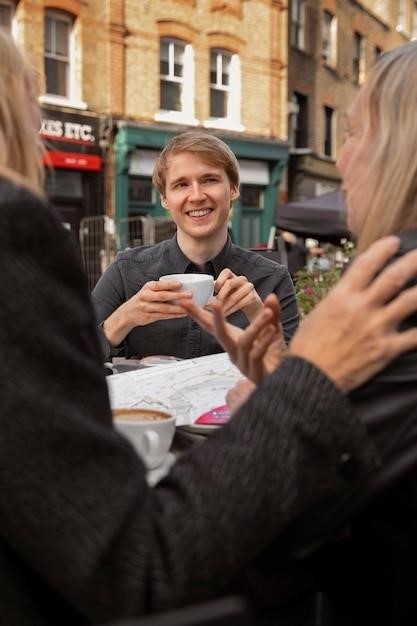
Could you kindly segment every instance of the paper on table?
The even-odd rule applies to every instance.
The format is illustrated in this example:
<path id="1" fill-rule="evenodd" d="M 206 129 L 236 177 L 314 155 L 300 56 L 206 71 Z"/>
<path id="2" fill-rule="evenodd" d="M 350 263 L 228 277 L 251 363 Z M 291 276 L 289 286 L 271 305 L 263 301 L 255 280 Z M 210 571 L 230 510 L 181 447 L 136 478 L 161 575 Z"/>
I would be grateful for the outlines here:
<path id="1" fill-rule="evenodd" d="M 112 407 L 121 406 L 141 406 L 170 411 L 174 415 L 178 426 L 194 424 L 201 415 L 215 408 L 225 404 L 226 393 L 242 376 L 238 369 L 231 363 L 226 353 L 220 353 L 181 361 L 170 364 L 108 376 L 107 380 Z"/>

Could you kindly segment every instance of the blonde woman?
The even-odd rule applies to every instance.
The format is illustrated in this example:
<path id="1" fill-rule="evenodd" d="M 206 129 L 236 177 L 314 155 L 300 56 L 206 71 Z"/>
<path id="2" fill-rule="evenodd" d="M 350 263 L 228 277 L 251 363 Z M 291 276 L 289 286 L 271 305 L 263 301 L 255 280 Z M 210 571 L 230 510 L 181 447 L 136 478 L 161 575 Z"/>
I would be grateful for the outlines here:
<path id="1" fill-rule="evenodd" d="M 360 315 L 347 310 L 345 298 L 335 298 L 333 306 L 342 329 L 348 317 L 353 329 L 329 343 L 328 350 L 344 349 L 344 364 L 334 367 L 330 378 L 324 375 L 322 348 L 312 358 L 311 350 L 324 326 L 304 335 L 314 365 L 304 360 L 302 350 L 283 367 L 275 403 L 258 419 L 254 419 L 250 407 L 207 442 L 191 448 L 178 461 L 167 480 L 151 489 L 147 484 L 144 465 L 127 440 L 114 431 L 91 302 L 80 264 L 64 229 L 40 196 L 38 139 L 35 124 L 36 102 L 29 99 L 30 74 L 11 40 L 0 32 L 0 152 L 2 163 L 0 178 L 0 375 L 1 392 L 0 427 L 0 623 L 30 626 L 97 624 L 199 602 L 237 589 L 232 584 L 280 534 L 293 529 L 296 541 L 285 545 L 303 545 L 306 527 L 296 530 L 301 516 L 307 522 L 319 502 L 328 513 L 320 526 L 309 524 L 320 536 L 327 531 L 329 514 L 353 496 L 371 477 L 379 460 L 363 427 L 353 414 L 344 395 L 388 361 L 384 353 L 370 359 L 367 350 L 358 355 L 357 344 L 372 335 L 375 347 L 388 345 L 393 354 L 417 344 L 411 335 L 404 346 L 393 326 L 417 306 L 399 301 L 394 317 L 384 303 L 387 297 L 394 298 L 399 286 L 417 273 L 417 254 L 395 264 L 400 280 L 392 286 L 389 271 L 371 287 L 367 285 L 398 247 L 395 238 L 376 243 L 343 283 L 355 291 Z M 361 463 L 361 472 L 354 480 L 342 481 L 337 473 L 340 452 L 347 450 Z M 323 460 L 308 475 L 303 472 L 306 461 L 319 450 Z M 385 320 L 376 333 L 372 320 Z M 289 471 L 288 463 L 299 465 L 299 472 Z M 278 411 L 280 419 L 272 419 L 268 410 Z"/>
<path id="2" fill-rule="evenodd" d="M 415 593 L 417 538 L 417 350 L 405 353 L 366 383 L 349 393 L 352 414 L 359 417 L 370 436 L 379 458 L 379 468 L 346 506 L 352 513 L 345 516 L 344 525 L 336 524 L 339 514 L 335 515 L 334 530 L 343 536 L 344 540 L 329 544 L 313 558 L 319 585 L 328 592 L 332 607 L 331 624 L 404 624 L 417 619 L 417 602 Z M 359 252 L 365 251 L 382 236 L 398 234 L 401 242 L 396 255 L 403 257 L 408 251 L 417 249 L 417 42 L 412 42 L 381 55 L 345 116 L 347 135 L 337 162 L 343 179 L 349 226 L 357 240 Z M 260 385 L 250 400 L 253 416 L 258 418 L 262 406 L 275 403 L 275 382 L 281 368 L 274 371 L 282 358 L 277 331 L 279 309 L 275 298 L 271 295 L 265 303 L 264 322 L 260 319 L 243 334 L 226 325 L 220 306 L 216 306 L 214 320 L 185 301 L 183 307 L 213 333 L 252 382 L 246 382 L 229 393 L 229 402 L 235 409 Z M 325 309 L 328 316 L 327 330 L 316 341 L 326 353 L 329 341 L 334 340 L 335 298 L 340 297 L 339 287 L 303 322 L 304 330 L 312 331 Z M 416 332 L 417 318 L 415 313 L 399 326 L 403 339 Z M 341 475 L 347 480 L 353 480 L 361 465 L 349 454 L 349 465 Z M 299 343 L 303 335 L 297 334 L 290 346 L 290 352 L 295 353 L 300 349 L 308 360 L 310 345 Z M 358 306 L 355 290 L 346 290 L 343 295 L 353 308 Z M 379 358 L 370 343 L 364 341 L 358 348 L 358 357 L 366 351 Z M 335 361 L 326 364 L 324 370 L 329 376 L 336 365 Z M 342 363 L 345 357 L 341 350 L 331 354 Z M 310 472 L 316 461 L 312 459 L 303 469 Z M 349 323 L 345 328 L 346 335 L 354 331 Z M 393 282 L 401 279 L 393 270 Z"/>
<path id="3" fill-rule="evenodd" d="M 22 54 L 8 35 L 0 29 L 0 136 L 0 169 L 9 168 L 9 175 L 16 177 L 21 176 L 29 187 L 37 193 L 43 195 L 43 167 L 41 158 L 42 144 L 37 132 L 40 127 L 40 110 L 36 93 L 36 78 L 34 73 L 26 63 Z"/>

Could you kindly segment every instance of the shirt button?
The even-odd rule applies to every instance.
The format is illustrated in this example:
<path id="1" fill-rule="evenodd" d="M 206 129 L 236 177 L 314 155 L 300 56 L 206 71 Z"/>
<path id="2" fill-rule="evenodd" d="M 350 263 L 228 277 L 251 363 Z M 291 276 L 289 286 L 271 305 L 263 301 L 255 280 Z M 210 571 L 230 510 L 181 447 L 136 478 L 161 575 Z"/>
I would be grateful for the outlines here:
<path id="1" fill-rule="evenodd" d="M 356 459 L 348 452 L 343 452 L 340 457 L 339 462 L 339 473 L 342 478 L 347 481 L 353 481 L 358 476 L 360 469 L 359 465 Z"/>

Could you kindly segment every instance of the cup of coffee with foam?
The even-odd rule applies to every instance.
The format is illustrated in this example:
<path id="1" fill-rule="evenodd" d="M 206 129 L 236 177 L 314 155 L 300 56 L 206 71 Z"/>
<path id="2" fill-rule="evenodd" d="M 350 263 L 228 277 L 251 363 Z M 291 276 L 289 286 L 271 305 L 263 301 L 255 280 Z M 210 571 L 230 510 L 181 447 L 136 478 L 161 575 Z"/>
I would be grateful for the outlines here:
<path id="1" fill-rule="evenodd" d="M 123 435 L 129 439 L 144 462 L 148 469 L 153 469 L 161 465 L 169 452 L 175 432 L 175 418 L 169 413 L 164 411 L 138 407 L 117 407 L 112 409 L 113 417 L 113 422 L 115 426 Z"/>
<path id="2" fill-rule="evenodd" d="M 158 280 L 163 281 L 174 282 L 180 282 L 182 286 L 179 290 L 182 291 L 191 291 L 193 295 L 193 299 L 198 306 L 204 307 L 213 295 L 214 285 L 214 277 L 208 274 L 190 273 L 186 274 L 173 274 L 161 276 Z"/>

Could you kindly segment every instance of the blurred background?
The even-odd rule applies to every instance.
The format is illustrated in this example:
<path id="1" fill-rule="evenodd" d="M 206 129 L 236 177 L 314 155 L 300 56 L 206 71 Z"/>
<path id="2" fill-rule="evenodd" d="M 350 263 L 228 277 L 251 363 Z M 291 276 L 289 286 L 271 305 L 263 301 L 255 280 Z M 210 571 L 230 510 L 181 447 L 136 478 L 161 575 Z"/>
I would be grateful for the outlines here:
<path id="1" fill-rule="evenodd" d="M 150 179 L 157 154 L 172 134 L 198 126 L 221 137 L 235 151 L 241 169 L 241 195 L 234 205 L 230 226 L 234 241 L 245 248 L 265 248 L 285 232 L 285 252 L 290 252 L 295 242 L 304 248 L 304 267 L 315 258 L 337 258 L 350 236 L 344 225 L 344 207 L 338 191 L 340 178 L 334 163 L 344 134 L 343 114 L 378 55 L 417 36 L 417 0 L 155 0 L 0 0 L 0 27 L 7 29 L 25 50 L 39 76 L 42 112 L 41 136 L 44 143 L 47 192 L 79 246 L 91 289 L 118 249 L 133 245 L 150 244 L 170 236 L 176 229 L 162 207 Z"/>

